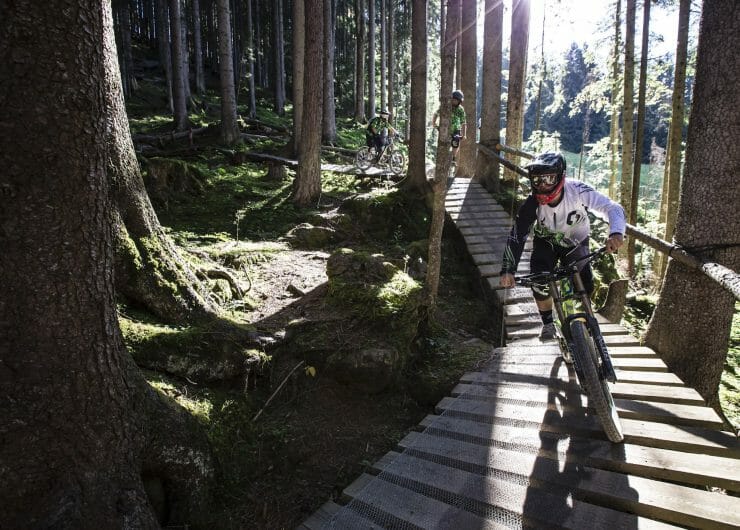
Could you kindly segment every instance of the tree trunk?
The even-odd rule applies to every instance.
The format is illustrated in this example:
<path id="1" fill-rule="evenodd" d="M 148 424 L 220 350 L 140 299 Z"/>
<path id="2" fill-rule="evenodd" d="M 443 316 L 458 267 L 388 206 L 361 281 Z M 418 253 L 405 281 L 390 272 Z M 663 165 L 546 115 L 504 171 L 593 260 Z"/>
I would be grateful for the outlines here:
<path id="1" fill-rule="evenodd" d="M 629 215 L 628 220 L 629 224 L 636 225 L 639 205 L 639 196 L 642 154 L 642 148 L 644 133 L 646 88 L 649 34 L 650 1 L 645 1 L 644 3 L 640 69 L 638 95 L 637 122 L 637 128 L 635 138 L 634 160 L 633 175 Z M 627 240 L 628 273 L 631 278 L 635 276 L 635 238 L 631 237 Z"/>
<path id="2" fill-rule="evenodd" d="M 182 35 L 181 24 L 182 20 L 180 11 L 181 7 L 181 0 L 170 0 L 170 34 L 172 46 L 173 95 L 174 109 L 174 120 L 175 130 L 180 131 L 187 129 L 190 125 L 187 112 L 186 103 L 186 84 L 185 73 L 183 69 L 185 50 Z"/>
<path id="3" fill-rule="evenodd" d="M 324 0 L 324 76 L 323 107 L 322 134 L 323 142 L 327 144 L 333 144 L 336 140 L 337 135 L 336 124 L 335 93 L 334 89 L 335 85 L 335 34 L 334 30 L 335 20 L 335 12 L 332 5 L 334 0 Z"/>
<path id="4" fill-rule="evenodd" d="M 363 123 L 366 119 L 364 97 L 365 99 L 365 93 L 364 89 L 365 85 L 365 33 L 364 10 L 364 0 L 355 0 L 355 21 L 357 29 L 355 69 L 355 120 Z"/>
<path id="5" fill-rule="evenodd" d="M 480 143 L 494 151 L 496 144 L 500 142 L 500 126 L 502 51 L 503 13 L 503 4 L 497 0 L 486 0 L 485 5 L 483 53 L 482 68 L 481 134 Z M 492 159 L 481 152 L 477 158 L 477 167 L 476 174 L 480 180 L 482 185 L 490 191 L 498 192 L 500 185 L 500 170 L 498 161 Z"/>
<path id="6" fill-rule="evenodd" d="M 255 48 L 252 13 L 252 4 L 251 0 L 246 0 L 246 42 L 248 73 L 248 82 L 247 80 L 249 94 L 248 115 L 249 119 L 256 119 L 256 104 L 255 81 Z M 302 0 L 294 0 L 295 5 L 299 3 L 302 7 Z"/>
<path id="7" fill-rule="evenodd" d="M 381 100 L 380 107 L 382 109 L 387 109 L 387 87 L 386 83 L 387 65 L 387 51 L 386 47 L 387 43 L 386 6 L 386 0 L 380 0 L 380 84 L 380 96 Z"/>
<path id="8" fill-rule="evenodd" d="M 441 61 L 441 79 L 439 99 L 439 131 L 436 158 L 436 166 L 433 187 L 434 195 L 429 240 L 428 268 L 425 283 L 425 300 L 428 313 L 433 314 L 437 299 L 441 264 L 441 241 L 445 215 L 445 209 L 444 205 L 447 187 L 447 180 L 451 159 L 451 153 L 449 145 L 451 108 L 448 103 L 450 94 L 453 90 L 456 38 L 455 32 L 446 31 Z M 461 0 L 449 0 L 447 12 L 446 28 L 455 28 L 460 26 Z"/>
<path id="9" fill-rule="evenodd" d="M 388 0 L 389 4 L 388 10 L 388 19 L 387 24 L 388 28 L 387 35 L 388 72 L 387 77 L 388 104 L 387 105 L 389 112 L 392 117 L 396 118 L 394 99 L 394 83 L 395 71 L 394 48 L 394 36 L 395 32 L 394 17 L 395 11 L 393 7 L 393 0 Z"/>
<path id="10" fill-rule="evenodd" d="M 173 86 L 173 77 L 171 52 L 168 28 L 169 28 L 168 11 L 167 0 L 155 0 L 157 4 L 157 37 L 158 43 L 159 59 L 165 78 L 169 109 L 174 113 Z"/>
<path id="11" fill-rule="evenodd" d="M 740 249 L 735 245 L 740 229 L 740 222 L 734 201 L 728 199 L 728 190 L 737 189 L 737 162 L 740 158 L 740 147 L 737 141 L 740 108 L 737 104 L 738 88 L 740 81 L 740 34 L 737 30 L 740 20 L 740 11 L 735 0 L 716 0 L 704 3 L 699 38 L 694 94 L 688 130 L 685 171 L 680 190 L 680 211 L 677 219 L 675 241 L 688 250 L 701 249 L 701 256 L 735 270 L 740 270 Z M 645 336 L 646 343 L 659 353 L 670 369 L 690 385 L 694 386 L 711 405 L 718 406 L 718 387 L 727 353 L 728 342 L 735 302 L 734 297 L 716 283 L 703 275 L 689 270 L 675 260 L 670 260 L 658 303 Z M 723 243 L 732 245 L 723 249 Z M 711 207 L 711 217 L 706 216 Z"/>
<path id="12" fill-rule="evenodd" d="M 461 25 L 463 29 L 461 37 L 462 49 L 461 65 L 462 75 L 462 82 L 460 86 L 465 96 L 465 106 L 467 117 L 467 124 L 466 139 L 461 142 L 458 158 L 457 174 L 462 177 L 475 177 L 477 148 L 475 144 L 477 137 L 477 56 L 477 0 L 462 0 L 462 12 Z"/>
<path id="13" fill-rule="evenodd" d="M 303 117 L 301 128 L 302 132 L 298 153 L 298 166 L 293 186 L 292 199 L 298 206 L 304 207 L 315 203 L 321 192 L 320 149 L 321 145 L 323 94 L 323 17 L 315 15 L 323 12 L 323 2 L 328 0 L 305 0 L 305 63 Z"/>
<path id="14" fill-rule="evenodd" d="M 292 59 L 293 83 L 293 141 L 292 143 L 294 156 L 297 156 L 300 148 L 302 129 L 304 93 L 305 61 L 305 44 L 306 40 L 305 31 L 305 11 L 304 0 L 293 0 L 293 28 L 292 37 L 293 55 Z"/>
<path id="15" fill-rule="evenodd" d="M 224 144 L 229 145 L 240 143 L 241 139 L 237 119 L 237 112 L 236 97 L 234 85 L 231 17 L 229 0 L 217 0 L 218 14 L 219 44 L 219 62 L 221 93 L 221 139 Z"/>
<path id="16" fill-rule="evenodd" d="M 535 116 L 534 121 L 533 130 L 540 130 L 542 103 L 542 91 L 547 69 L 546 68 L 546 62 L 544 48 L 544 43 L 547 11 L 546 8 L 543 12 L 541 38 L 540 51 L 541 49 L 540 66 L 540 75 L 538 85 L 536 100 Z M 542 151 L 541 142 L 537 150 Z"/>
<path id="17" fill-rule="evenodd" d="M 619 142 L 619 81 L 620 70 L 619 66 L 620 46 L 621 10 L 621 0 L 616 0 L 615 11 L 614 34 L 614 45 L 612 59 L 612 80 L 610 100 L 611 112 L 610 135 L 610 166 L 609 197 L 613 200 L 617 199 L 616 185 L 617 181 Z"/>
<path id="18" fill-rule="evenodd" d="M 524 102 L 527 56 L 530 4 L 530 0 L 514 0 L 514 6 L 512 12 L 512 28 L 510 52 L 509 77 L 506 124 L 506 145 L 517 149 L 521 148 L 523 131 Z M 518 175 L 507 168 L 504 171 L 505 179 L 511 183 L 517 183 Z M 506 158 L 515 164 L 519 164 L 519 156 L 507 154 Z"/>
<path id="19" fill-rule="evenodd" d="M 682 132 L 684 121 L 685 107 L 686 72 L 690 10 L 690 0 L 680 0 L 679 19 L 677 38 L 676 59 L 672 98 L 672 109 L 671 120 L 666 148 L 666 155 L 660 215 L 659 221 L 665 224 L 663 240 L 671 241 L 673 237 L 678 203 L 681 172 L 681 148 Z M 662 255 L 657 257 L 655 269 L 658 280 L 662 278 L 665 270 L 666 260 Z"/>
<path id="20" fill-rule="evenodd" d="M 460 88 L 462 87 L 463 80 L 462 79 L 462 52 L 463 48 L 462 37 L 462 7 L 463 3 L 462 0 L 459 4 L 460 12 L 457 17 L 457 24 L 454 28 L 456 41 L 455 64 L 455 81 L 454 86 Z"/>
<path id="21" fill-rule="evenodd" d="M 375 19 L 375 4 L 376 0 L 368 0 L 368 88 L 368 101 L 369 117 L 376 116 L 376 107 L 375 76 L 376 72 L 375 65 L 375 30 L 376 26 Z"/>
<path id="22" fill-rule="evenodd" d="M 201 29 L 200 0 L 192 0 L 193 24 L 193 49 L 195 68 L 195 77 L 196 93 L 200 96 L 205 95 L 205 79 L 203 61 L 203 55 Z"/>
<path id="23" fill-rule="evenodd" d="M 186 106 L 190 105 L 191 97 L 189 56 L 188 35 L 187 6 L 186 0 L 182 0 L 180 7 L 180 25 L 182 48 L 182 67 L 185 91 L 185 96 Z"/>
<path id="24" fill-rule="evenodd" d="M 426 176 L 426 104 L 427 82 L 427 28 L 426 24 L 427 12 L 427 0 L 413 0 L 412 4 L 411 83 L 411 101 L 409 147 L 409 164 L 407 185 L 421 194 L 427 193 L 428 187 Z"/>
<path id="25" fill-rule="evenodd" d="M 622 161 L 620 202 L 629 216 L 632 208 L 631 201 L 633 158 L 633 129 L 634 107 L 633 95 L 634 73 L 634 43 L 636 8 L 636 0 L 626 0 L 625 39 L 624 84 L 623 92 L 624 96 L 623 115 Z M 624 245 L 619 252 L 621 256 L 626 257 L 629 245 Z"/>
<path id="26" fill-rule="evenodd" d="M 205 524 L 214 472 L 212 456 L 193 419 L 174 403 L 166 403 L 148 386 L 125 351 L 118 326 L 114 294 L 114 233 L 110 187 L 111 150 L 114 133 L 128 135 L 114 38 L 111 5 L 81 5 L 69 12 L 64 1 L 35 2 L 15 1 L 6 20 L 9 31 L 0 33 L 0 48 L 26 60 L 10 63 L 10 73 L 0 79 L 1 92 L 8 95 L 4 133 L 0 138 L 0 159 L 6 169 L 1 186 L 9 192 L 0 215 L 1 265 L 5 275 L 0 292 L 1 357 L 0 389 L 7 402 L 0 413 L 0 460 L 5 468 L 0 497 L 4 524 L 11 528 L 158 528 L 162 525 Z M 142 477 L 147 474 L 166 487 L 168 517 L 157 520 L 146 494 Z M 12 35 L 30 35 L 43 33 L 44 39 L 8 40 Z M 38 142 L 55 148 L 39 156 Z M 49 237 L 48 227 L 53 226 L 57 237 Z M 64 72 L 50 80 L 49 72 Z M 40 112 L 48 121 L 37 120 Z"/>
<path id="27" fill-rule="evenodd" d="M 276 115 L 283 116 L 285 112 L 285 75 L 284 52 L 283 21 L 283 0 L 275 0 L 274 5 L 274 49 L 275 71 L 275 89 Z"/>

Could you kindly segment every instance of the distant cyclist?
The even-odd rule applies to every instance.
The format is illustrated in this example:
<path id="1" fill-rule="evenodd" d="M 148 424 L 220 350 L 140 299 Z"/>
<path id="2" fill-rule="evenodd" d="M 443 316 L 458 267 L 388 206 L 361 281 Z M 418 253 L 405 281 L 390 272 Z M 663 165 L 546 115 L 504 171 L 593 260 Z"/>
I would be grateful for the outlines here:
<path id="1" fill-rule="evenodd" d="M 587 210 L 594 210 L 607 216 L 609 220 L 609 235 L 605 244 L 607 252 L 614 252 L 622 246 L 626 225 L 625 213 L 622 207 L 583 182 L 565 180 L 566 161 L 560 153 L 546 152 L 539 155 L 526 166 L 531 184 L 531 193 L 519 209 L 504 252 L 500 281 L 502 287 L 514 287 L 516 270 L 530 229 L 534 223 L 533 251 L 530 260 L 531 273 L 552 271 L 558 261 L 566 266 L 589 253 L 590 223 Z M 552 312 L 553 302 L 546 286 L 533 287 L 533 293 L 543 325 L 540 335 L 541 341 L 555 338 L 555 329 Z M 593 290 L 593 279 L 590 265 L 586 264 L 580 272 L 585 287 L 590 295 Z"/>
<path id="2" fill-rule="evenodd" d="M 374 147 L 376 152 L 374 161 L 377 162 L 380 158 L 385 147 L 389 143 L 388 134 L 396 135 L 396 130 L 390 124 L 390 112 L 386 109 L 382 109 L 379 114 L 370 120 L 366 132 L 366 141 L 368 147 Z"/>
<path id="3" fill-rule="evenodd" d="M 464 100 L 463 92 L 459 90 L 452 91 L 450 103 L 451 107 L 450 124 L 450 129 L 452 152 L 452 158 L 455 162 L 461 139 L 466 139 L 466 132 L 467 128 L 466 119 L 466 113 L 462 104 Z M 432 127 L 438 127 L 439 109 L 433 114 L 432 123 Z"/>

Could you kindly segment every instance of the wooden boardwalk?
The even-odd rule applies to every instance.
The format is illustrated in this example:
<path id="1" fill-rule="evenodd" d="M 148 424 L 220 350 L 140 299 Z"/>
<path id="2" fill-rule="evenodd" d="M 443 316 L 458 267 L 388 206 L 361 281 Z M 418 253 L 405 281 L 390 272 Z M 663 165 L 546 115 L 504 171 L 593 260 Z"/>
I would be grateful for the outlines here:
<path id="1" fill-rule="evenodd" d="M 498 290 L 498 273 L 503 246 L 512 220 L 479 184 L 456 178 L 446 199 L 447 212 L 463 236 L 481 277 L 502 304 L 508 346 L 496 349 L 489 364 L 478 372 L 465 374 L 450 396 L 437 403 L 436 410 L 366 473 L 345 489 L 341 505 L 330 501 L 300 526 L 301 530 L 390 528 L 466 530 L 533 527 L 537 528 L 616 529 L 686 527 L 740 529 L 740 448 L 736 435 L 725 430 L 722 421 L 694 390 L 684 385 L 649 348 L 644 347 L 621 326 L 605 323 L 602 327 L 620 379 L 612 388 L 626 438 L 622 445 L 608 442 L 576 381 L 573 369 L 560 360 L 556 344 L 537 340 L 540 326 L 535 304 L 527 289 Z"/>

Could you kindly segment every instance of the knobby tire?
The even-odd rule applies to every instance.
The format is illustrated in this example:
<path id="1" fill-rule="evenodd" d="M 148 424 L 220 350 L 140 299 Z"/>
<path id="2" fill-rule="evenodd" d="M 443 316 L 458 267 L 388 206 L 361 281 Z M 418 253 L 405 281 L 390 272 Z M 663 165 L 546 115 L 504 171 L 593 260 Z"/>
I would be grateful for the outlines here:
<path id="1" fill-rule="evenodd" d="M 358 168 L 362 170 L 368 169 L 371 165 L 371 156 L 369 148 L 366 146 L 361 148 L 357 151 L 355 159 L 355 163 Z"/>
<path id="2" fill-rule="evenodd" d="M 573 320 L 570 325 L 571 336 L 573 340 L 573 352 L 584 379 L 580 382 L 588 396 L 589 405 L 596 410 L 604 431 L 610 441 L 616 443 L 622 442 L 624 438 L 614 402 L 606 380 L 599 377 L 598 362 L 599 358 L 594 344 L 589 334 L 585 323 L 580 320 Z"/>

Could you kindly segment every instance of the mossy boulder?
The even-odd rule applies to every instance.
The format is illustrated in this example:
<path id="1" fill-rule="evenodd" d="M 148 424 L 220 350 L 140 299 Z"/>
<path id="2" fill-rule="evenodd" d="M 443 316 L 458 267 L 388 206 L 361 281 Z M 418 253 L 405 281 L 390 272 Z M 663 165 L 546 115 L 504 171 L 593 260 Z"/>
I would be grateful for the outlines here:
<path id="1" fill-rule="evenodd" d="M 397 190 L 374 190 L 367 193 L 355 195 L 345 200 L 339 207 L 339 212 L 348 214 L 353 221 L 356 229 L 368 236 L 379 239 L 396 238 L 402 238 L 406 240 L 412 240 L 425 237 L 428 232 L 430 218 L 423 202 Z"/>
<path id="2" fill-rule="evenodd" d="M 328 287 L 325 302 L 329 309 L 323 318 L 304 318 L 291 322 L 286 331 L 286 342 L 294 355 L 299 355 L 310 365 L 340 381 L 367 393 L 377 393 L 398 381 L 403 369 L 409 362 L 412 343 L 417 334 L 420 321 L 421 285 L 380 255 L 355 252 L 349 249 L 341 249 L 330 256 L 327 262 Z"/>
<path id="3" fill-rule="evenodd" d="M 286 238 L 292 247 L 311 250 L 324 248 L 327 245 L 332 243 L 336 238 L 336 232 L 334 229 L 321 226 L 315 226 L 309 223 L 303 223 L 298 225 L 288 232 Z"/>

